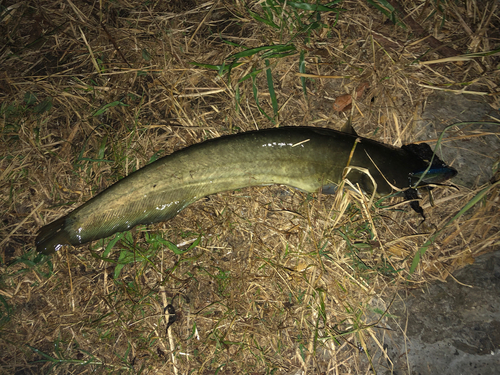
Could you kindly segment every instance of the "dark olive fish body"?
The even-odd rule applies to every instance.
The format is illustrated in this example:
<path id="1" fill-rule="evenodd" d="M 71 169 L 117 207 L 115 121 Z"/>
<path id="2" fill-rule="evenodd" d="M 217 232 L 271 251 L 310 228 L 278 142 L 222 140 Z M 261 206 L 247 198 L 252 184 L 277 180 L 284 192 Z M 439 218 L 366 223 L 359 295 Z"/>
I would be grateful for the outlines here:
<path id="1" fill-rule="evenodd" d="M 386 195 L 392 192 L 390 184 L 401 189 L 411 187 L 429 164 L 405 148 L 397 148 L 364 138 L 328 129 L 299 127 L 269 129 L 227 136 L 211 140 L 185 148 L 142 168 L 116 183 L 67 215 L 42 228 L 36 240 L 37 250 L 49 255 L 67 243 L 75 246 L 94 240 L 107 237 L 117 232 L 125 231 L 139 224 L 149 224 L 170 219 L 191 203 L 210 194 L 252 186 L 278 184 L 288 185 L 309 192 L 317 192 L 322 188 L 326 190 L 340 182 L 354 145 L 358 141 L 349 166 L 367 168 L 377 184 L 377 194 Z M 368 174 L 352 169 L 347 178 L 367 192 L 373 192 L 373 186 Z M 441 170 L 433 175 L 432 182 L 441 182 L 456 175 L 455 169 L 440 164 Z M 429 183 L 424 177 L 422 184 Z"/>

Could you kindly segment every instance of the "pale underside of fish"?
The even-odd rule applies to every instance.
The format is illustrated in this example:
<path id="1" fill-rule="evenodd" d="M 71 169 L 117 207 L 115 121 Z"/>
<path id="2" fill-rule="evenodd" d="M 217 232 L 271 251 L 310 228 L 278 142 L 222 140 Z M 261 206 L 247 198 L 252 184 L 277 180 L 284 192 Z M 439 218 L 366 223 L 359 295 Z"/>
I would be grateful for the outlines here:
<path id="1" fill-rule="evenodd" d="M 169 220 L 190 204 L 210 194 L 252 186 L 283 184 L 313 193 L 322 190 L 327 193 L 341 181 L 346 167 L 357 167 L 366 169 L 377 184 L 376 193 L 380 196 L 391 194 L 394 188 L 406 189 L 418 181 L 430 163 L 405 148 L 397 148 L 368 139 L 328 129 L 308 127 L 287 127 L 242 133 L 214 139 L 179 150 L 144 167 L 122 179 L 65 216 L 41 228 L 36 241 L 37 250 L 46 254 L 59 250 L 64 245 L 79 245 L 130 229 L 139 224 L 148 224 Z M 432 183 L 440 183 L 456 175 L 457 171 L 438 160 L 420 182 L 420 186 Z M 347 176 L 350 182 L 369 194 L 375 189 L 370 175 L 354 168 Z"/>

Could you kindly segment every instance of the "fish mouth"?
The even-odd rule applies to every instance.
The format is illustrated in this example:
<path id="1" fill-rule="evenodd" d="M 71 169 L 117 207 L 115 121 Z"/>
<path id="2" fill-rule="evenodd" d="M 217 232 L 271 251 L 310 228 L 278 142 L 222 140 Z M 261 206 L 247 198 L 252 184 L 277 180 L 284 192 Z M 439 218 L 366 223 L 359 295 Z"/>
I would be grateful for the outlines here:
<path id="1" fill-rule="evenodd" d="M 412 185 L 416 184 L 420 179 L 422 184 L 434 184 L 441 183 L 450 179 L 454 177 L 459 173 L 454 167 L 444 165 L 439 167 L 431 167 L 428 171 L 424 170 L 412 173 L 410 177 L 411 179 Z"/>

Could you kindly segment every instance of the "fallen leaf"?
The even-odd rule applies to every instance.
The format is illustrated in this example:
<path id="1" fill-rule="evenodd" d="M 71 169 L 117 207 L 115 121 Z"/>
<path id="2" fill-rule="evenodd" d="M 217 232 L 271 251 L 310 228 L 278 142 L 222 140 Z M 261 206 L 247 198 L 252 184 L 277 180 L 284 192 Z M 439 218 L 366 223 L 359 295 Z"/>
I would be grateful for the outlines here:
<path id="1" fill-rule="evenodd" d="M 350 94 L 345 94 L 336 98 L 335 102 L 333 104 L 333 108 L 334 110 L 339 112 L 346 111 L 350 109 L 352 104 L 352 95 Z M 362 96 L 364 92 L 369 86 L 368 82 L 362 82 L 358 87 L 356 91 L 356 100 L 359 100 Z"/>

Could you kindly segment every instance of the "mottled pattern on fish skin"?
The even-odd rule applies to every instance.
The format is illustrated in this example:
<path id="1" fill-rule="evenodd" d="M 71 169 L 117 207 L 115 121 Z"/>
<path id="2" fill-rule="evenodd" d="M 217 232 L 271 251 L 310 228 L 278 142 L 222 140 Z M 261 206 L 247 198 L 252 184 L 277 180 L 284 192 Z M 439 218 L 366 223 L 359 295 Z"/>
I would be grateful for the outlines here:
<path id="1" fill-rule="evenodd" d="M 127 230 L 139 224 L 149 224 L 170 219 L 188 205 L 205 196 L 216 193 L 251 186 L 278 184 L 288 185 L 309 192 L 317 192 L 322 186 L 339 183 L 355 142 L 357 147 L 349 165 L 368 169 L 376 182 L 379 195 L 391 194 L 392 189 L 385 179 L 398 188 L 408 188 L 412 172 L 427 168 L 427 164 L 407 151 L 364 138 L 328 129 L 305 127 L 285 128 L 276 128 L 221 137 L 188 147 L 158 160 L 119 181 L 64 217 L 42 228 L 36 240 L 37 250 L 47 254 L 53 252 L 65 244 L 78 245 Z M 367 192 L 371 192 L 373 188 L 370 178 L 362 172 L 352 171 L 347 178 L 354 184 L 358 184 Z"/>

